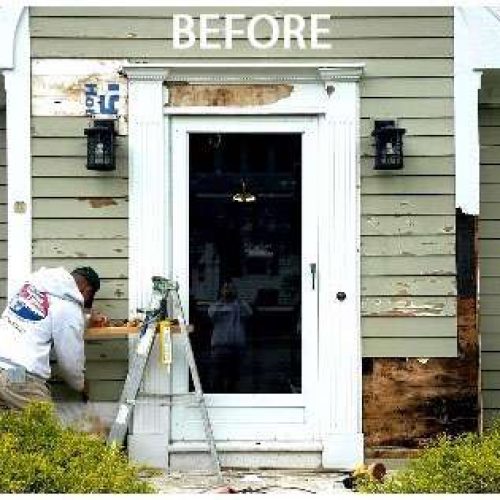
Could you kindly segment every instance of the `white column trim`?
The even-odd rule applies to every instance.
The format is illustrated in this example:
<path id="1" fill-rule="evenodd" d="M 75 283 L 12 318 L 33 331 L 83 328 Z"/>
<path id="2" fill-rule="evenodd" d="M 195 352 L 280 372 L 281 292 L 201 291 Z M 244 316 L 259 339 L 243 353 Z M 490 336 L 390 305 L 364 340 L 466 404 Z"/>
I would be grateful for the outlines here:
<path id="1" fill-rule="evenodd" d="M 480 169 L 479 148 L 478 93 L 481 86 L 481 72 L 474 69 L 479 60 L 476 53 L 478 49 L 474 42 L 474 38 L 480 25 L 475 24 L 474 10 L 470 12 L 466 9 L 460 8 L 454 8 L 454 110 L 455 132 L 455 203 L 457 208 L 470 215 L 478 215 L 480 208 Z M 468 21 L 474 21 L 470 27 Z M 467 19 L 470 14 L 472 19 Z"/>
<path id="2" fill-rule="evenodd" d="M 31 91 L 29 15 L 28 8 L 23 8 L 21 13 L 17 7 L 15 11 L 21 15 L 18 23 L 14 22 L 15 15 L 12 16 L 12 24 L 17 26 L 12 48 L 13 52 L 13 68 L 4 70 L 6 92 L 7 144 L 7 219 L 8 224 L 7 237 L 8 279 L 7 292 L 10 297 L 31 272 L 32 260 L 32 230 L 31 223 L 32 211 L 31 188 Z"/>
<path id="3" fill-rule="evenodd" d="M 129 227 L 129 316 L 135 316 L 138 307 L 146 307 L 149 302 L 151 290 L 151 276 L 156 275 L 166 275 L 168 271 L 164 233 L 167 222 L 166 204 L 167 194 L 167 174 L 165 166 L 165 141 L 163 107 L 163 83 L 169 71 L 164 68 L 146 69 L 134 68 L 125 71 L 129 81 Z"/>
<path id="4" fill-rule="evenodd" d="M 323 154 L 324 158 L 320 203 L 319 288 L 319 375 L 322 394 L 321 411 L 321 433 L 323 444 L 322 463 L 325 468 L 352 467 L 363 460 L 362 409 L 362 383 L 360 305 L 360 206 L 359 85 L 360 71 L 345 75 L 325 69 L 322 73 L 326 92 L 329 97 L 326 115 L 322 119 L 321 143 L 324 148 Z M 337 299 L 336 292 L 344 292 L 347 298 L 342 301 Z"/>
<path id="5" fill-rule="evenodd" d="M 456 208 L 461 209 L 463 213 L 471 215 L 478 215 L 480 210 L 480 149 L 479 126 L 479 98 L 478 94 L 481 87 L 481 80 L 482 72 L 472 70 L 455 75 L 454 83 L 455 95 L 454 105 L 455 111 L 455 157 L 456 173 L 455 177 L 456 201 Z"/>
<path id="6" fill-rule="evenodd" d="M 0 69 L 13 69 L 15 66 L 16 35 L 23 12 L 28 9 L 21 4 L 15 5 L 3 6 L 0 12 L 0 31 L 2 34 L 2 46 L 0 50 Z"/>

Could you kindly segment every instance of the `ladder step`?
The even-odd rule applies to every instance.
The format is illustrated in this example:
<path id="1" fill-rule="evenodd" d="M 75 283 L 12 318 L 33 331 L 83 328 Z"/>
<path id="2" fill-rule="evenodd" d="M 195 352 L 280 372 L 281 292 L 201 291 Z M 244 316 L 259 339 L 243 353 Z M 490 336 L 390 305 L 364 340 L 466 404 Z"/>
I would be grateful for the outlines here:
<path id="1" fill-rule="evenodd" d="M 189 336 L 190 327 L 187 323 L 178 292 L 179 287 L 177 283 L 161 277 L 153 277 L 153 293 L 150 307 L 146 315 L 146 320 L 140 332 L 139 339 L 120 398 L 118 412 L 112 426 L 107 440 L 109 444 L 122 444 L 126 436 L 130 419 L 136 404 L 144 404 L 161 401 L 160 406 L 171 406 L 181 398 L 190 398 L 193 402 L 188 406 L 197 406 L 200 411 L 207 441 L 220 482 L 223 483 L 220 461 L 218 456 L 213 433 L 195 360 Z M 140 389 L 144 376 L 146 365 L 150 359 L 158 321 L 171 317 L 178 321 L 178 328 L 184 341 L 185 355 L 195 390 L 194 392 L 162 394 L 156 393 L 143 393 Z M 178 316 L 174 315 L 175 310 L 179 312 Z M 168 310 L 170 303 L 171 309 L 171 315 Z"/>

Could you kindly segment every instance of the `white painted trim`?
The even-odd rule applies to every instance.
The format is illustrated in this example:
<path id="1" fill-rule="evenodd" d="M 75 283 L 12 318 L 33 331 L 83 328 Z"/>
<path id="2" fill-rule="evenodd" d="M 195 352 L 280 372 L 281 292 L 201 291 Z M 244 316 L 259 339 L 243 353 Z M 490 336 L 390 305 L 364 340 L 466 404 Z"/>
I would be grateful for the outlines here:
<path id="1" fill-rule="evenodd" d="M 285 439 L 298 433 L 304 438 L 308 435 L 312 440 L 318 434 L 317 423 L 317 377 L 315 356 L 317 352 L 317 290 L 311 290 L 309 264 L 317 261 L 317 237 L 316 188 L 317 176 L 315 170 L 320 161 L 317 150 L 317 119 L 309 117 L 293 117 L 283 120 L 276 116 L 259 116 L 232 117 L 213 116 L 177 117 L 172 120 L 172 142 L 173 176 L 176 184 L 172 201 L 175 241 L 172 251 L 174 277 L 179 282 L 181 299 L 188 310 L 189 299 L 189 180 L 188 137 L 191 132 L 250 133 L 302 133 L 302 162 L 303 166 L 302 187 L 303 210 L 302 215 L 302 312 L 303 323 L 302 378 L 303 394 L 207 394 L 206 402 L 212 417 L 219 415 L 218 423 L 213 425 L 215 434 L 223 440 L 251 428 L 255 430 L 254 439 L 259 439 L 268 431 L 277 439 Z M 191 440 L 201 427 L 198 413 L 182 409 L 173 411 L 172 423 L 176 431 L 174 439 Z M 188 385 L 188 371 L 186 363 L 181 354 L 173 368 L 173 391 L 181 393 L 186 392 Z M 297 413 L 298 421 L 291 425 L 275 423 L 274 412 L 281 407 Z M 231 419 L 230 412 L 241 407 L 247 408 L 249 412 L 244 423 Z M 249 415 L 253 411 L 258 417 L 258 423 L 254 423 Z M 221 418 L 217 408 L 227 412 L 228 418 Z M 265 412 L 268 423 L 261 423 Z"/>
<path id="2" fill-rule="evenodd" d="M 478 108 L 478 91 L 481 86 L 481 71 L 486 69 L 500 68 L 500 8 L 492 7 L 454 7 L 454 107 L 455 129 L 455 154 L 456 170 L 455 174 L 456 190 L 456 207 L 467 214 L 478 215 L 480 208 L 480 174 L 479 151 Z"/>
<path id="3" fill-rule="evenodd" d="M 166 81 L 196 84 L 204 83 L 209 84 L 290 83 L 319 83 L 323 81 L 323 73 L 326 71 L 330 72 L 330 80 L 339 78 L 344 79 L 355 77 L 364 69 L 364 63 L 337 63 L 333 61 L 316 62 L 276 63 L 271 62 L 265 63 L 243 63 L 239 64 L 223 63 L 216 63 L 192 64 L 187 63 L 155 64 L 132 64 L 123 66 L 123 71 L 128 74 L 139 72 L 159 71 L 161 68 L 169 72 Z"/>
<path id="4" fill-rule="evenodd" d="M 168 250 L 165 238 L 165 227 L 170 223 L 167 203 L 170 186 L 169 170 L 165 160 L 165 152 L 168 148 L 168 137 L 164 129 L 165 120 L 162 112 L 164 95 L 163 82 L 168 72 L 165 68 L 147 69 L 143 71 L 139 68 L 125 72 L 128 78 L 129 146 L 129 317 L 137 316 L 137 308 L 146 308 L 150 302 L 152 284 L 151 277 L 155 275 L 169 276 L 170 271 Z M 152 403 L 137 406 L 132 425 L 133 432 L 166 434 L 168 430 L 170 411 L 168 407 Z M 144 391 L 162 394 L 170 392 L 170 377 L 166 366 L 155 362 L 147 364 L 144 380 Z M 158 360 L 159 356 L 157 343 L 154 344 L 151 359 Z M 134 349 L 131 343 L 129 353 Z"/>
<path id="5" fill-rule="evenodd" d="M 8 281 L 8 296 L 12 295 L 31 272 L 32 259 L 32 239 L 31 218 L 32 214 L 31 185 L 31 115 L 30 98 L 31 94 L 29 13 L 28 9 L 24 7 L 15 34 L 13 68 L 4 70 L 6 93 L 7 141 L 7 179 L 8 229 L 7 233 Z"/>
<path id="6" fill-rule="evenodd" d="M 217 447 L 218 451 L 229 452 L 254 452 L 258 451 L 263 452 L 267 451 L 280 452 L 318 452 L 322 451 L 322 446 L 320 442 L 302 441 L 261 441 L 257 442 L 247 441 L 238 441 L 233 440 L 218 443 Z M 191 441 L 187 442 L 178 442 L 171 445 L 170 452 L 188 452 L 209 451 L 209 444 L 205 441 Z"/>
<path id="7" fill-rule="evenodd" d="M 454 8 L 454 105 L 455 135 L 455 206 L 466 214 L 479 215 L 480 199 L 479 133 L 478 116 L 478 92 L 480 88 L 480 74 L 474 73 L 473 50 L 470 29 L 467 24 L 467 15 L 463 8 Z"/>
<path id="8" fill-rule="evenodd" d="M 162 113 L 163 97 L 163 81 L 167 74 L 164 68 L 154 69 L 149 68 L 142 72 L 138 69 L 125 71 L 129 81 L 129 259 L 129 316 L 135 316 L 138 307 L 143 308 L 148 306 L 151 292 L 151 276 L 156 275 L 168 275 L 167 258 L 163 230 L 167 221 L 165 202 L 168 190 L 166 169 L 164 160 L 165 148 L 164 118 Z"/>
<path id="9" fill-rule="evenodd" d="M 14 4 L 7 6 L 3 6 L 0 10 L 0 32 L 2 35 L 2 45 L 0 48 L 0 69 L 13 69 L 16 65 L 15 61 L 16 43 L 16 34 L 24 11 L 28 9 L 21 4 Z"/>
<path id="10" fill-rule="evenodd" d="M 478 215 L 480 210 L 480 148 L 478 108 L 479 104 L 478 93 L 480 89 L 482 71 L 472 71 L 455 75 L 454 84 L 455 99 L 454 103 L 455 125 L 455 163 L 456 167 L 455 184 L 456 208 L 469 215 Z"/>
<path id="11" fill-rule="evenodd" d="M 130 186 L 131 208 L 131 265 L 139 268 L 132 270 L 143 274 L 130 280 L 131 309 L 144 300 L 148 272 L 140 267 L 145 264 L 137 258 L 148 259 L 146 266 L 152 267 L 154 255 L 144 249 L 158 243 L 167 262 L 176 257 L 166 256 L 167 236 L 161 233 L 166 224 L 156 224 L 157 233 L 145 229 L 141 210 L 151 209 L 153 200 L 170 192 L 174 203 L 181 194 L 169 184 L 156 182 L 151 191 L 144 186 L 138 172 L 149 172 L 148 165 L 155 171 L 161 166 L 171 174 L 169 168 L 165 168 L 165 156 L 169 156 L 170 148 L 162 141 L 151 143 L 151 150 L 147 150 L 147 114 L 158 128 L 159 112 L 163 116 L 162 105 L 169 102 L 160 96 L 161 81 L 184 81 L 192 83 L 287 83 L 314 89 L 317 101 L 315 106 L 298 106 L 296 98 L 290 110 L 315 109 L 321 123 L 319 147 L 324 148 L 319 157 L 324 158 L 321 178 L 321 237 L 318 276 L 320 292 L 319 316 L 320 320 L 318 353 L 320 360 L 318 375 L 321 379 L 321 410 L 319 414 L 323 447 L 322 459 L 324 468 L 349 467 L 363 459 L 363 436 L 361 430 L 361 362 L 360 308 L 359 127 L 359 80 L 364 64 L 329 64 L 323 62 L 277 63 L 211 64 L 126 65 L 123 70 L 131 78 L 129 98 L 131 130 L 129 139 L 131 177 Z M 142 432 L 132 437 L 139 449 L 147 439 L 147 429 L 143 428 Z M 257 106 L 252 109 L 254 115 L 272 114 L 267 106 Z M 335 293 L 340 290 L 347 292 L 347 300 L 341 303 L 335 299 Z M 163 430 L 150 430 L 168 439 L 168 432 L 163 424 Z M 275 115 L 284 114 L 282 103 L 273 110 Z M 173 269 L 162 260 L 165 275 Z M 180 346 L 174 346 L 174 356 L 181 355 Z M 329 216 L 337 218 L 334 223 L 325 224 Z M 219 114 L 221 109 L 211 108 L 211 114 Z M 158 255 L 159 247 L 152 251 Z M 158 110 L 151 108 L 155 102 Z"/>
<path id="12" fill-rule="evenodd" d="M 321 120 L 322 130 L 321 134 L 322 156 L 327 159 L 322 164 L 321 183 L 318 194 L 321 204 L 320 212 L 319 285 L 320 289 L 319 318 L 319 376 L 322 395 L 321 420 L 322 439 L 324 446 L 322 460 L 324 468 L 351 467 L 363 460 L 363 440 L 361 422 L 362 383 L 360 309 L 360 153 L 359 138 L 360 104 L 358 80 L 352 75 L 342 80 L 329 80 L 330 72 L 324 72 L 324 87 L 330 99 L 326 115 Z M 347 295 L 345 301 L 339 301 L 335 295 L 340 291 Z"/>

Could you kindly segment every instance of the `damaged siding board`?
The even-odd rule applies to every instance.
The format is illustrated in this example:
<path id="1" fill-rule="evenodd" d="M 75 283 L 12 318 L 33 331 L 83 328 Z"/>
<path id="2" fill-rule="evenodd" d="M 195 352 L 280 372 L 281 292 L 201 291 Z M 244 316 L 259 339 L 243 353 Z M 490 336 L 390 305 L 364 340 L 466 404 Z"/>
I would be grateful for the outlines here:
<path id="1" fill-rule="evenodd" d="M 361 304 L 361 309 L 363 317 L 396 317 L 447 316 L 454 317 L 456 314 L 456 300 L 452 297 L 415 297 L 363 297 Z M 432 336 L 435 332 L 429 332 Z"/>
<path id="2" fill-rule="evenodd" d="M 87 197 L 50 199 L 42 198 L 33 200 L 33 208 L 37 218 L 59 218 L 78 219 L 83 218 L 87 219 L 94 218 L 128 218 L 128 201 L 124 198 L 114 198 L 106 196 L 104 197 Z"/>
<path id="3" fill-rule="evenodd" d="M 500 141 L 496 136 L 500 128 L 500 95 L 497 90 L 500 85 L 500 71 L 485 71 L 482 78 L 482 88 L 479 94 L 480 98 L 479 114 L 480 132 L 480 180 L 481 184 L 480 197 L 479 235 L 480 283 L 479 289 L 480 299 L 479 327 L 481 338 L 481 370 L 482 400 L 484 412 L 484 424 L 488 427 L 493 417 L 498 416 L 500 411 L 500 264 L 500 197 Z"/>
<path id="4" fill-rule="evenodd" d="M 311 58 L 366 63 L 361 84 L 361 172 L 363 326 L 364 356 L 380 355 L 410 357 L 425 356 L 435 346 L 435 355 L 451 356 L 456 354 L 455 255 L 455 223 L 453 109 L 453 11 L 449 8 L 314 8 L 315 12 L 332 14 L 331 51 L 285 50 L 279 46 L 267 51 L 256 51 L 243 39 L 235 40 L 233 51 L 207 51 L 196 48 L 178 53 L 171 48 L 172 13 L 215 12 L 210 8 L 32 8 L 31 12 L 33 69 L 36 76 L 33 105 L 34 232 L 46 238 L 34 240 L 35 261 L 85 259 L 119 260 L 126 263 L 127 171 L 126 123 L 119 130 L 116 174 L 97 174 L 85 170 L 85 143 L 83 132 L 87 119 L 77 112 L 80 101 L 75 91 L 99 64 L 108 72 L 127 57 L 152 62 L 205 62 L 212 57 L 239 61 L 277 57 L 282 63 Z M 405 140 L 405 169 L 394 173 L 375 172 L 371 132 L 374 120 L 397 117 L 398 125 L 407 129 Z M 175 87 L 170 88 L 173 101 L 187 99 L 189 104 L 248 105 L 230 88 Z M 56 227 L 63 220 L 80 222 L 70 229 L 71 238 L 79 238 L 88 220 L 88 228 L 84 241 L 63 237 Z M 370 320 L 395 320 L 392 338 L 383 338 L 388 326 Z M 262 9 L 234 7 L 223 12 L 263 13 Z M 58 80 L 63 89 L 63 107 L 53 104 L 56 99 Z M 310 9 L 280 8 L 281 13 L 310 13 Z M 441 321 L 438 328 L 429 330 L 428 320 Z M 417 340 L 428 337 L 431 330 L 434 336 L 425 346 Z M 61 79 L 60 71 L 45 71 L 63 66 L 65 76 Z M 110 307 L 120 312 L 117 298 Z M 252 94 L 252 105 L 259 104 L 259 98 Z M 280 85 L 280 92 L 289 92 L 286 85 Z M 276 8 L 263 9 L 274 16 Z"/>
<path id="5" fill-rule="evenodd" d="M 83 130 L 92 123 L 85 114 L 83 87 L 86 81 L 98 82 L 100 78 L 114 78 L 119 63 L 114 61 L 109 64 L 92 61 L 85 65 L 64 64 L 64 71 L 69 74 L 59 83 L 56 66 L 34 64 L 32 140 L 33 150 L 32 166 L 33 226 L 33 267 L 61 265 L 69 269 L 82 265 L 90 265 L 96 269 L 103 279 L 99 299 L 95 304 L 112 319 L 127 319 L 126 303 L 128 297 L 127 260 L 128 224 L 128 184 L 127 131 L 125 115 L 118 116 L 117 167 L 113 172 L 97 172 L 86 169 L 86 140 Z M 88 70 L 88 81 L 80 74 L 83 70 Z M 95 390 L 95 382 L 91 383 L 91 392 Z"/>
<path id="6" fill-rule="evenodd" d="M 393 216 L 388 215 L 384 216 L 363 216 L 361 220 L 361 235 L 366 236 L 394 235 L 409 236 L 454 234 L 455 230 L 455 217 L 451 216 L 444 217 L 438 216 Z"/>
<path id="7" fill-rule="evenodd" d="M 35 219 L 33 222 L 33 238 L 38 239 L 42 239 L 48 234 L 55 238 L 65 238 L 69 239 L 88 238 L 96 238 L 98 239 L 109 238 L 113 239 L 118 238 L 123 239 L 128 237 L 128 221 L 125 219 L 79 219 L 75 220 L 61 219 Z"/>
<path id="8" fill-rule="evenodd" d="M 59 178 L 33 178 L 32 188 L 34 197 L 39 198 L 46 198 L 89 197 L 98 198 L 109 197 L 126 197 L 128 192 L 128 183 L 126 179 L 111 177 L 89 178 L 87 177 L 78 179 L 58 177 Z"/>
<path id="9" fill-rule="evenodd" d="M 78 265 L 79 259 L 92 257 L 99 258 L 113 257 L 122 258 L 128 257 L 128 240 L 124 239 L 51 239 L 38 239 L 33 241 L 33 258 L 39 258 L 62 257 L 75 259 L 74 263 Z"/>
<path id="10" fill-rule="evenodd" d="M 394 194 L 392 195 L 364 195 L 362 199 L 361 210 L 361 214 L 374 215 L 401 215 L 405 214 L 410 215 L 452 215 L 455 213 L 454 202 L 454 196 L 446 195 L 437 196 L 431 195 L 414 195 Z"/>
<path id="11" fill-rule="evenodd" d="M 361 256 L 416 256 L 447 255 L 454 255 L 455 249 L 455 240 L 454 235 L 413 236 L 412 236 L 387 235 L 383 236 L 366 236 L 362 239 Z"/>

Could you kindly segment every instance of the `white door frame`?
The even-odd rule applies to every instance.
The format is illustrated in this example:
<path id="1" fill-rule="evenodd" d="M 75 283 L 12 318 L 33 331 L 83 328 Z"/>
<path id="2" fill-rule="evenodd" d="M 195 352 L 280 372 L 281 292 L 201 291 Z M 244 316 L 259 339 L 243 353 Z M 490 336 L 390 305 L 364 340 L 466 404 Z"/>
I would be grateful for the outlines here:
<path id="1" fill-rule="evenodd" d="M 31 175 L 31 72 L 29 18 L 29 9 L 21 5 L 5 6 L 0 10 L 0 26 L 4 45 L 0 50 L 0 71 L 4 73 L 6 96 L 7 164 L 7 287 L 7 293 L 10 298 L 31 272 L 32 262 L 32 222 Z"/>
<path id="2" fill-rule="evenodd" d="M 289 440 L 298 435 L 304 440 L 317 438 L 318 432 L 317 418 L 319 413 L 318 396 L 315 392 L 318 386 L 317 373 L 317 324 L 318 298 L 317 287 L 312 290 L 309 263 L 318 263 L 318 246 L 316 196 L 319 174 L 316 170 L 319 162 L 318 153 L 318 117 L 288 117 L 284 120 L 275 116 L 213 116 L 200 115 L 174 117 L 171 122 L 172 177 L 176 180 L 172 196 L 173 218 L 172 236 L 173 278 L 180 283 L 180 295 L 184 304 L 189 304 L 189 134 L 198 132 L 221 133 L 297 133 L 302 135 L 302 261 L 301 265 L 302 287 L 302 393 L 294 394 L 206 394 L 207 405 L 212 416 L 215 437 L 221 439 L 241 439 L 242 435 L 250 436 L 253 428 L 255 442 L 265 439 L 278 440 Z M 193 435 L 202 433 L 201 421 L 195 409 L 180 407 L 176 409 L 176 419 L 172 418 L 173 439 L 193 439 Z M 188 366 L 181 355 L 173 366 L 173 393 L 186 392 L 188 385 Z M 255 417 L 256 424 L 252 425 L 252 413 Z M 227 415 L 231 409 L 235 410 L 232 416 Z M 290 412 L 285 415 L 286 407 Z M 220 420 L 219 426 L 215 418 Z"/>
<path id="3" fill-rule="evenodd" d="M 287 115 L 316 114 L 320 122 L 321 193 L 320 240 L 318 269 L 319 303 L 319 388 L 321 392 L 320 435 L 322 446 L 322 465 L 326 468 L 351 467 L 363 459 L 363 438 L 361 427 L 360 257 L 359 86 L 363 65 L 323 61 L 303 63 L 194 64 L 175 62 L 163 65 L 131 64 L 122 69 L 129 79 L 129 145 L 130 213 L 129 217 L 130 255 L 129 307 L 131 311 L 147 303 L 150 287 L 148 276 L 159 273 L 172 276 L 172 256 L 167 254 L 166 234 L 155 218 L 145 218 L 144 214 L 158 213 L 158 200 L 171 200 L 172 182 L 169 165 L 165 165 L 169 150 L 168 121 L 171 114 L 216 114 Z M 175 108 L 168 106 L 168 90 L 162 86 L 164 81 L 175 82 L 220 84 L 257 83 L 286 83 L 294 87 L 291 96 L 273 104 L 242 108 Z M 168 440 L 168 423 L 160 405 L 142 405 L 141 415 L 134 422 L 131 450 L 134 458 L 154 460 L 153 455 L 164 456 Z M 159 366 L 149 371 L 148 388 L 158 392 L 169 392 L 170 384 Z M 167 205 L 160 215 L 167 224 L 172 223 L 171 206 Z M 338 291 L 346 292 L 346 299 L 340 302 L 336 297 Z M 137 275 L 137 268 L 141 268 L 142 278 Z"/>

